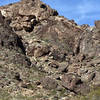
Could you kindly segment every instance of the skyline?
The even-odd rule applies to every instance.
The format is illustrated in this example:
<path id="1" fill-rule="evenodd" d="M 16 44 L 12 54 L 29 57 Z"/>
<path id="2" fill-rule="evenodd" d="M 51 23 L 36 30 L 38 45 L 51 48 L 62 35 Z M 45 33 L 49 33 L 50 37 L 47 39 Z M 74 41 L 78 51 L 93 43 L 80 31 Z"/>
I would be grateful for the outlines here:
<path id="1" fill-rule="evenodd" d="M 67 1 L 69 0 L 63 0 L 63 2 L 60 0 L 41 0 L 44 2 L 49 5 L 53 8 L 57 10 L 58 11 L 60 15 L 64 16 L 69 19 L 74 19 L 75 21 L 76 22 L 81 25 L 82 24 L 88 24 L 92 26 L 93 24 L 94 26 L 94 21 L 97 20 L 99 20 L 100 18 L 100 6 L 99 8 L 100 1 L 98 0 L 87 0 L 89 1 L 85 0 L 80 0 L 82 1 L 78 0 L 73 0 Z"/>
<path id="2" fill-rule="evenodd" d="M 100 1 L 98 0 L 87 0 L 89 1 L 85 0 L 80 0 L 82 1 L 78 0 L 73 0 L 67 1 L 69 0 L 63 0 L 63 3 L 62 0 L 40 0 L 42 1 L 48 5 L 50 5 L 50 7 L 57 10 L 60 16 L 63 16 L 69 19 L 74 19 L 76 23 L 80 24 L 78 25 L 84 24 L 88 24 L 92 26 L 94 25 L 94 21 L 97 20 L 99 20 L 100 18 L 100 11 L 99 7 Z M 7 0 L 3 1 L 5 0 L 0 0 L 0 6 L 7 5 L 7 4 L 17 2 L 21 0 Z"/>

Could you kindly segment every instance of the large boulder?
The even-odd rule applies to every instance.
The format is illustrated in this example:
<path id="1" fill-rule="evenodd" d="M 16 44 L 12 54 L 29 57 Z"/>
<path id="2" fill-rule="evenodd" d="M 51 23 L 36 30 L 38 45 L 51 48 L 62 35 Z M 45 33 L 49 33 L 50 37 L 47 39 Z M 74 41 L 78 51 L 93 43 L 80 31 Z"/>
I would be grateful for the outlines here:
<path id="1" fill-rule="evenodd" d="M 52 89 L 56 89 L 58 84 L 57 83 L 54 79 L 47 77 L 46 77 L 41 80 L 41 84 L 43 87 L 43 88 L 51 90 Z"/>
<path id="2" fill-rule="evenodd" d="M 85 31 L 81 36 L 80 48 L 79 46 L 80 50 L 80 52 L 83 54 L 90 56 L 88 57 L 93 57 L 100 56 L 100 43 L 99 45 L 100 39 L 100 32 L 97 30 L 93 31 L 95 32 Z"/>

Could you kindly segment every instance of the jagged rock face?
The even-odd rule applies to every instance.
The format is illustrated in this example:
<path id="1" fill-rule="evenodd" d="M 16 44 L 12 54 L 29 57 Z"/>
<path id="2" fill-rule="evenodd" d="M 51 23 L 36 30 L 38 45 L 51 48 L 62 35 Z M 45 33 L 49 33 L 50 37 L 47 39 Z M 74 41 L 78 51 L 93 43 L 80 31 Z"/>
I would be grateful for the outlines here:
<path id="1" fill-rule="evenodd" d="M 57 15 L 54 19 L 50 18 L 46 21 L 48 22 L 41 22 L 43 25 L 37 29 L 35 33 L 36 33 L 36 34 L 39 39 L 44 39 L 42 40 L 47 41 L 51 44 L 55 46 L 60 49 L 66 50 L 66 52 L 76 52 L 75 48 L 77 48 L 78 43 L 80 36 L 80 34 L 84 31 L 82 30 L 81 29 L 81 28 L 67 20 L 66 20 L 63 18 L 57 17 Z"/>
<path id="2" fill-rule="evenodd" d="M 0 47 L 6 47 L 4 48 L 14 49 L 18 51 L 19 48 L 21 52 L 22 51 L 24 54 L 25 52 L 25 51 L 22 41 L 21 43 L 21 39 L 10 29 L 12 28 L 7 28 L 7 26 L 3 26 L 3 24 L 0 28 Z"/>
<path id="3" fill-rule="evenodd" d="M 3 9 L 1 10 L 2 12 L 5 11 L 5 17 L 10 17 L 12 19 L 10 25 L 15 31 L 19 31 L 24 30 L 27 32 L 32 32 L 36 33 L 34 35 L 39 39 L 43 39 L 45 41 L 49 41 L 50 44 L 54 45 L 54 49 L 55 47 L 59 49 L 62 47 L 64 52 L 65 51 L 66 51 L 65 53 L 69 52 L 73 53 L 77 52 L 77 49 L 79 44 L 78 42 L 80 37 L 80 33 L 84 32 L 83 31 L 73 20 L 68 20 L 63 17 L 59 17 L 57 11 L 56 11 L 52 9 L 48 6 L 38 0 L 36 1 L 37 0 L 31 1 L 33 0 L 28 1 L 24 1 L 24 0 L 22 2 L 14 4 L 14 5 L 7 6 Z"/>
<path id="4" fill-rule="evenodd" d="M 1 12 L 4 17 L 11 17 L 9 18 L 13 19 L 11 25 L 11 27 L 15 28 L 15 30 L 22 30 L 24 27 L 26 31 L 31 31 L 34 25 L 36 25 L 36 23 L 42 20 L 47 19 L 51 16 L 53 16 L 58 15 L 57 11 L 56 11 L 52 9 L 48 6 L 43 3 L 39 0 L 33 0 L 35 1 L 29 0 L 31 1 L 23 1 L 19 3 L 13 4 L 15 5 L 10 5 L 10 9 L 7 5 L 4 9 L 0 8 L 2 9 Z"/>
<path id="5" fill-rule="evenodd" d="M 95 32 L 88 32 L 88 31 L 84 33 L 82 37 L 82 41 L 80 45 L 80 51 L 81 53 L 94 57 L 92 56 L 96 57 L 94 56 L 99 56 L 100 54 L 100 47 L 99 40 L 100 42 L 99 36 L 100 32 L 99 31 Z M 95 31 L 96 31 L 96 30 L 95 29 Z"/>
<path id="6" fill-rule="evenodd" d="M 8 64 L 13 64 L 17 65 L 18 64 L 22 66 L 30 66 L 31 62 L 30 61 L 25 55 L 25 49 L 22 42 L 21 38 L 15 33 L 13 32 L 11 27 L 9 26 L 8 25 L 5 21 L 6 20 L 2 20 L 2 22 L 0 22 L 1 26 L 0 24 L 0 58 L 1 56 L 0 63 L 2 67 L 2 63 L 2 62 L 6 62 L 4 63 L 3 64 L 7 63 Z M 2 82 L 2 79 L 1 80 Z"/>
<path id="7" fill-rule="evenodd" d="M 6 100 L 11 100 L 13 96 L 16 100 L 21 97 L 16 98 L 16 94 L 17 96 L 21 95 L 24 98 L 30 99 L 30 97 L 35 100 L 75 100 L 75 96 L 80 95 L 86 95 L 92 90 L 91 87 L 96 87 L 100 86 L 100 80 L 99 76 L 100 70 L 99 66 L 100 66 L 100 28 L 100 22 L 98 21 L 95 22 L 95 27 L 91 27 L 87 25 L 78 26 L 73 20 L 69 20 L 63 17 L 64 16 L 59 16 L 56 10 L 50 8 L 50 7 L 39 0 L 23 0 L 19 2 L 2 7 L 0 7 L 1 12 L 0 15 L 0 90 L 5 92 L 10 91 L 10 94 L 8 93 L 10 99 L 8 99 L 8 95 Z M 0 92 L 0 97 L 5 97 L 1 94 Z"/>

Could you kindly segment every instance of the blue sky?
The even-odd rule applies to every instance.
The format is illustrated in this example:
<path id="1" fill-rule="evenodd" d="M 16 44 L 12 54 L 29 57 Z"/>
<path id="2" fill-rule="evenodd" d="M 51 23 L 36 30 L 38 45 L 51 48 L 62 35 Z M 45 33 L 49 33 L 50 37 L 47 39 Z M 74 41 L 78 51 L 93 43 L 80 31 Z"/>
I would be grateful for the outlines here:
<path id="1" fill-rule="evenodd" d="M 85 24 L 94 25 L 94 21 L 97 20 L 99 20 L 100 18 L 100 0 L 41 0 L 43 1 L 51 6 L 52 8 L 57 9 L 60 15 L 64 15 L 66 18 L 73 19 L 79 24 Z"/>
<path id="2" fill-rule="evenodd" d="M 0 6 L 9 4 L 10 3 L 17 2 L 21 0 L 0 0 Z"/>
<path id="3" fill-rule="evenodd" d="M 80 24 L 85 24 L 94 25 L 94 21 L 100 19 L 100 0 L 41 0 L 44 2 L 49 5 L 53 8 L 57 10 L 58 11 L 60 15 L 67 17 L 65 18 L 74 19 L 78 24 L 82 25 Z M 20 1 L 18 0 L 0 0 L 0 5 L 8 4 L 8 3 Z"/>

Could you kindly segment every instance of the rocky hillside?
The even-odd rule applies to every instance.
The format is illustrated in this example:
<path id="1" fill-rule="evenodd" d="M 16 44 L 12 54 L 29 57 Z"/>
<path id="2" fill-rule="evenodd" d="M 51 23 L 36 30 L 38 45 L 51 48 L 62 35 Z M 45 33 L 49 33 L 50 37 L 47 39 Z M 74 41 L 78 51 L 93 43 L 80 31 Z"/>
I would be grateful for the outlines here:
<path id="1" fill-rule="evenodd" d="M 100 100 L 100 21 L 96 21 L 94 28 L 87 25 L 82 25 L 80 26 L 75 23 L 74 20 L 69 20 L 63 17 L 64 16 L 59 16 L 58 12 L 50 7 L 39 0 L 23 0 L 17 3 L 7 5 L 0 8 L 0 100 Z"/>

